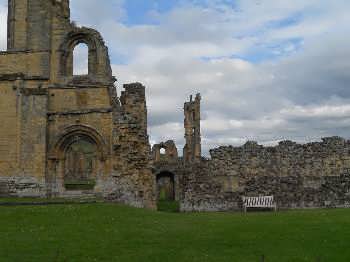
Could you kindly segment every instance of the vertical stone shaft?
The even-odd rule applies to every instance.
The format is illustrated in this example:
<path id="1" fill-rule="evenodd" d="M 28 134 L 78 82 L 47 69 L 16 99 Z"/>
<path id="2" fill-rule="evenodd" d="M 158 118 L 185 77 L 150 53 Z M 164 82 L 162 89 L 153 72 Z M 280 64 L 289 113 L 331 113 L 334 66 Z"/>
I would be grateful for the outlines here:
<path id="1" fill-rule="evenodd" d="M 183 154 L 185 162 L 190 162 L 199 161 L 201 158 L 201 139 L 200 122 L 201 118 L 200 113 L 200 106 L 201 98 L 200 94 L 196 94 L 194 102 L 191 95 L 190 101 L 184 104 L 184 109 L 185 121 L 184 119 L 185 137 L 186 145 L 185 145 Z"/>
<path id="2" fill-rule="evenodd" d="M 54 14 L 60 17 L 61 20 L 69 20 L 69 0 L 56 0 L 55 2 L 46 0 L 8 0 L 8 27 L 7 47 L 8 51 L 46 51 L 51 49 L 52 27 L 53 18 Z"/>
<path id="3" fill-rule="evenodd" d="M 27 0 L 8 0 L 8 32 L 7 45 L 8 51 L 17 50 L 25 50 L 27 46 Z"/>

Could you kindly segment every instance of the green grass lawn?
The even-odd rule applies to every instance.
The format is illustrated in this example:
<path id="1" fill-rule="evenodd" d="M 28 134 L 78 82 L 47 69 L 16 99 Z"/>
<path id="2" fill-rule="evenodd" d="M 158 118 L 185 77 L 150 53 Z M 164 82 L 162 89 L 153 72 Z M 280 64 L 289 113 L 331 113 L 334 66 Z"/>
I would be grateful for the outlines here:
<path id="1" fill-rule="evenodd" d="M 38 203 L 38 204 L 43 203 L 68 203 L 66 204 L 73 203 L 79 203 L 84 202 L 84 201 L 84 200 L 78 199 L 57 198 L 25 198 L 27 197 L 21 198 L 16 198 L 12 197 L 14 198 L 0 198 L 0 205 L 3 205 L 7 203 L 11 204 Z M 93 202 L 102 201 L 98 199 L 90 199 L 86 200 L 85 201 L 86 202 L 89 202 L 87 201 Z"/>
<path id="2" fill-rule="evenodd" d="M 300 261 L 350 262 L 350 209 L 318 210 L 277 212 L 264 212 L 243 214 L 239 213 L 170 213 L 136 209 L 118 205 L 98 203 L 99 204 L 72 205 L 0 207 L 0 261 L 46 261 L 50 262 L 91 261 L 157 261 L 161 262 L 172 261 L 218 261 L 259 262 L 264 253 L 267 262 Z"/>
<path id="3" fill-rule="evenodd" d="M 180 208 L 179 202 L 178 201 L 174 201 L 162 200 L 157 202 L 157 209 L 158 211 L 171 212 L 179 212 Z"/>

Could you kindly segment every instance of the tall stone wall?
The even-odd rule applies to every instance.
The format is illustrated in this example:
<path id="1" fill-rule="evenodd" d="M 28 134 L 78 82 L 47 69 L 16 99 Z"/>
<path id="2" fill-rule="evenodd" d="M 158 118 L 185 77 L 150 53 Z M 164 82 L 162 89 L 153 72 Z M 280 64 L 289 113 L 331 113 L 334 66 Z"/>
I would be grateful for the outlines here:
<path id="1" fill-rule="evenodd" d="M 218 173 L 225 174 L 229 172 L 247 177 L 252 175 L 283 176 L 331 176 L 338 175 L 350 168 L 350 142 L 338 137 L 332 137 L 330 138 L 325 138 L 320 142 L 309 143 L 301 145 L 290 141 L 280 142 L 278 146 L 274 147 L 264 147 L 254 142 L 249 142 L 241 147 L 221 147 L 210 151 L 213 163 Z"/>
<path id="2" fill-rule="evenodd" d="M 20 126 L 19 130 L 20 134 L 19 139 L 19 175 L 22 177 L 27 178 L 35 184 L 37 184 L 37 189 L 35 193 L 40 196 L 44 196 L 46 192 L 44 186 L 45 182 L 46 164 L 46 150 L 47 136 L 46 132 L 47 122 L 47 116 L 46 112 L 48 103 L 47 90 L 43 89 L 24 89 L 19 92 L 21 92 L 20 117 L 19 116 Z"/>
<path id="3" fill-rule="evenodd" d="M 50 58 L 47 52 L 37 52 L 29 53 L 25 51 L 13 51 L 11 52 L 0 52 L 0 78 L 5 79 L 9 77 L 9 75 L 17 74 L 20 76 L 23 75 L 23 77 L 29 80 L 33 80 L 40 78 L 48 80 L 50 71 L 48 66 L 49 64 Z M 19 76 L 12 76 L 15 78 Z"/>
<path id="4" fill-rule="evenodd" d="M 0 154 L 1 158 L 0 163 L 0 185 L 2 194 L 21 196 L 45 196 L 46 147 L 46 133 L 47 117 L 46 113 L 47 105 L 47 90 L 31 88 L 29 89 L 22 89 L 23 81 L 18 80 L 8 85 L 4 83 L 0 83 L 0 116 L 3 126 L 0 130 Z"/>
<path id="5" fill-rule="evenodd" d="M 322 142 L 318 142 L 301 145 L 288 141 L 281 142 L 277 147 L 263 147 L 251 141 L 241 147 L 222 147 L 211 150 L 211 160 L 205 160 L 198 164 L 190 167 L 184 181 L 181 202 L 182 211 L 201 211 L 234 210 L 241 208 L 241 196 L 274 195 L 279 208 L 294 208 L 337 207 L 350 206 L 350 142 L 338 137 L 324 138 Z"/>
<path id="6" fill-rule="evenodd" d="M 155 208 L 155 180 L 152 175 L 150 160 L 150 146 L 147 131 L 147 113 L 145 91 L 145 87 L 139 83 L 130 84 L 124 85 L 124 90 L 120 98 L 120 103 L 118 110 L 114 112 L 113 149 L 113 174 L 115 185 L 113 192 L 110 196 L 110 199 L 113 199 L 139 207 L 144 207 Z"/>
<path id="7" fill-rule="evenodd" d="M 8 177 L 14 175 L 17 169 L 18 149 L 18 139 L 19 135 L 18 124 L 19 124 L 18 117 L 18 112 L 19 100 L 17 91 L 13 90 L 13 82 L 2 82 L 0 85 L 0 113 L 1 125 L 7 128 L 0 128 L 0 176 L 4 176 Z"/>
<path id="8" fill-rule="evenodd" d="M 150 162 L 150 148 L 147 130 L 147 113 L 145 93 L 145 87 L 138 83 L 125 86 L 125 90 L 119 99 L 114 84 L 116 80 L 112 74 L 107 46 L 99 32 L 90 28 L 78 27 L 70 21 L 69 0 L 9 0 L 8 33 L 8 48 L 6 52 L 0 52 L 0 120 L 3 124 L 0 128 L 0 195 L 11 196 L 84 197 L 100 196 L 138 207 L 155 208 L 155 181 L 152 176 Z M 73 62 L 74 48 L 82 42 L 88 46 L 88 75 L 73 75 Z"/>

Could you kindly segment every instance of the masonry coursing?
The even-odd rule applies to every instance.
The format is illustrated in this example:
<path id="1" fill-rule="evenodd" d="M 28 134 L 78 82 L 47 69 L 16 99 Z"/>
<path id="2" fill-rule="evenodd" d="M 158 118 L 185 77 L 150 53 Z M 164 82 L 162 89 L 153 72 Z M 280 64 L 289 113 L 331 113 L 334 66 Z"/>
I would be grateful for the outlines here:
<path id="1" fill-rule="evenodd" d="M 150 148 L 147 130 L 147 114 L 145 92 L 145 88 L 141 83 L 126 84 L 119 98 L 115 87 L 107 48 L 101 35 L 94 29 L 76 26 L 70 19 L 69 0 L 8 0 L 8 32 L 7 51 L 0 53 L 0 119 L 3 123 L 0 127 L 0 196 L 71 197 L 101 197 L 138 207 L 155 208 L 155 182 L 152 175 L 150 161 Z M 77 45 L 82 43 L 88 46 L 88 75 L 73 75 L 73 51 Z"/>
<path id="2" fill-rule="evenodd" d="M 272 147 L 265 147 L 253 142 L 248 142 L 240 147 L 227 146 L 214 149 L 210 151 L 211 159 L 202 161 L 197 166 L 193 166 L 184 180 L 181 202 L 182 211 L 233 210 L 241 209 L 242 202 L 242 196 L 274 195 L 276 201 L 279 208 L 305 208 L 328 207 L 350 207 L 350 141 L 337 137 L 330 137 L 318 142 L 303 144 L 299 144 L 289 141 L 280 142 L 278 146 Z"/>

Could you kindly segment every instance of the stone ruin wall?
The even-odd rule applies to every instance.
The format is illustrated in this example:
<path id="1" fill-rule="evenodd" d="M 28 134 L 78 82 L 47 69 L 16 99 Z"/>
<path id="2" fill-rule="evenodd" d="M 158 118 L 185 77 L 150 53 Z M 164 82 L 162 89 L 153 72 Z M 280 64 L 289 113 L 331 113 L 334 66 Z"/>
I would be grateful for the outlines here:
<path id="1" fill-rule="evenodd" d="M 242 205 L 242 196 L 274 195 L 279 208 L 306 208 L 329 207 L 345 207 L 350 206 L 350 142 L 339 137 L 324 138 L 321 142 L 315 142 L 301 145 L 291 141 L 283 141 L 273 147 L 265 147 L 254 142 L 248 142 L 241 147 L 225 146 L 210 150 L 211 159 L 193 157 L 196 150 L 191 150 L 195 144 L 200 149 L 200 139 L 194 139 L 195 133 L 189 133 L 196 124 L 198 133 L 196 137 L 200 138 L 200 99 L 193 101 L 191 98 L 189 103 L 185 103 L 184 111 L 185 115 L 185 122 L 184 126 L 186 142 L 185 151 L 189 157 L 170 157 L 168 148 L 176 148 L 174 141 L 170 141 L 154 145 L 153 150 L 153 170 L 154 176 L 165 171 L 174 175 L 175 200 L 179 200 L 181 211 L 217 211 L 240 210 Z M 159 152 L 160 148 L 168 149 L 162 157 Z M 194 118 L 192 113 L 197 113 L 198 117 Z M 185 105 L 198 105 L 190 108 Z"/>
<path id="2" fill-rule="evenodd" d="M 0 119 L 3 124 L 0 128 L 0 196 L 61 197 L 77 197 L 100 196 L 137 207 L 155 208 L 155 182 L 151 173 L 149 140 L 147 132 L 147 114 L 145 92 L 145 87 L 138 83 L 124 85 L 124 89 L 118 97 L 114 85 L 115 79 L 112 74 L 107 47 L 100 33 L 93 29 L 84 27 L 77 27 L 70 19 L 69 0 L 9 0 L 8 37 L 7 51 L 0 53 Z M 70 167 L 68 153 L 71 145 L 79 140 L 95 146 L 95 159 L 88 178 L 95 183 L 92 189 L 68 189 L 73 183 L 87 182 L 75 175 L 69 176 L 66 167 Z M 73 76 L 73 50 L 80 42 L 88 46 L 88 75 Z"/>
<path id="3" fill-rule="evenodd" d="M 201 159 L 200 114 L 200 95 L 184 104 L 185 118 L 184 124 L 186 144 L 183 159 L 179 158 L 172 142 L 159 146 L 173 148 L 168 153 L 174 161 L 154 164 L 151 160 L 147 131 L 147 114 L 144 87 L 140 84 L 126 85 L 124 93 L 118 98 L 115 93 L 107 48 L 100 34 L 93 29 L 76 27 L 70 20 L 69 0 L 9 0 L 8 52 L 0 52 L 0 118 L 4 128 L 0 128 L 0 195 L 25 196 L 59 196 L 66 193 L 62 188 L 63 148 L 58 148 L 55 155 L 55 141 L 67 138 L 62 144 L 68 144 L 78 133 L 91 138 L 100 146 L 98 152 L 101 156 L 96 188 L 93 193 L 103 194 L 113 200 L 140 207 L 155 207 L 155 183 L 154 174 L 164 171 L 175 173 L 175 198 L 180 200 L 182 211 L 202 211 L 233 210 L 241 208 L 241 196 L 274 195 L 280 208 L 333 207 L 349 206 L 350 201 L 350 142 L 337 137 L 327 138 L 320 142 L 301 145 L 288 141 L 282 142 L 277 147 L 266 147 L 250 142 L 241 147 L 222 147 L 211 150 L 211 160 Z M 77 77 L 72 75 L 72 55 L 74 47 L 82 41 L 89 46 L 89 75 Z M 65 137 L 67 130 L 74 130 Z"/>
<path id="4" fill-rule="evenodd" d="M 350 141 L 337 137 L 323 138 L 322 142 L 316 142 L 301 145 L 290 141 L 280 142 L 278 146 L 272 147 L 265 147 L 251 141 L 240 147 L 220 147 L 210 151 L 211 160 L 203 160 L 199 163 L 188 167 L 183 180 L 181 196 L 181 211 L 213 211 L 236 210 L 241 209 L 241 196 L 274 195 L 279 208 L 307 208 L 330 207 L 345 207 L 350 206 Z"/>
<path id="5" fill-rule="evenodd" d="M 141 83 L 124 84 L 124 90 L 121 95 L 120 100 L 120 104 L 114 112 L 112 154 L 113 164 L 112 168 L 113 186 L 108 199 L 113 200 L 137 207 L 145 207 L 155 209 L 155 180 L 152 174 L 151 167 L 150 145 L 147 130 L 147 111 L 145 91 L 145 87 Z"/>

